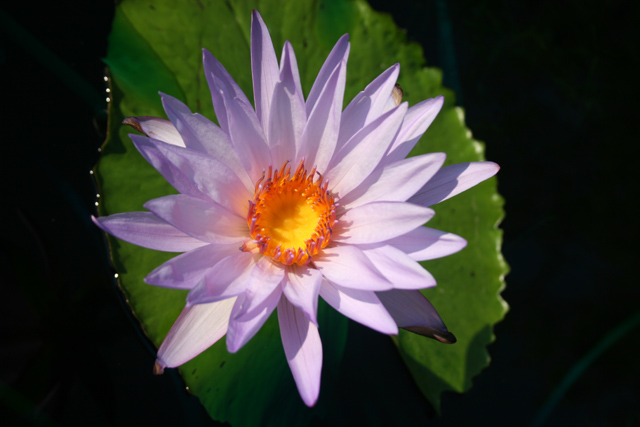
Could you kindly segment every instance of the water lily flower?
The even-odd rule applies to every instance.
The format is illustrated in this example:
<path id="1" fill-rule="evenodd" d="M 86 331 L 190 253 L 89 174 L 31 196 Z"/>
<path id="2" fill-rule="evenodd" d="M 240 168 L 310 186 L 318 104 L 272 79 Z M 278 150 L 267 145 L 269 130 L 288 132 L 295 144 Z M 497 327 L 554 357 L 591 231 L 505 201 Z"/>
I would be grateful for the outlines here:
<path id="1" fill-rule="evenodd" d="M 233 354 L 252 338 L 276 308 L 285 355 L 303 401 L 311 407 L 319 397 L 322 349 L 317 320 L 318 296 L 344 315 L 383 334 L 397 334 L 399 327 L 448 343 L 456 341 L 432 306 L 419 290 L 436 285 L 434 278 L 418 262 L 454 254 L 467 244 L 462 237 L 422 226 L 435 214 L 430 206 L 455 195 L 494 175 L 500 167 L 490 162 L 474 162 L 442 167 L 446 154 L 436 153 L 405 158 L 439 112 L 444 98 L 436 96 L 408 108 L 396 86 L 400 65 L 393 65 L 373 81 L 342 110 L 349 42 L 347 34 L 338 40 L 319 73 L 305 101 L 292 44 L 285 42 L 279 64 L 266 26 L 258 12 L 253 11 L 251 29 L 251 61 L 255 108 L 219 61 L 204 49 L 204 68 L 219 126 L 167 94 L 161 98 L 169 120 L 151 117 L 128 118 L 124 121 L 145 135 L 130 135 L 139 152 L 181 193 L 150 200 L 144 206 L 149 212 L 122 213 L 93 219 L 102 230 L 144 248 L 183 253 L 157 267 L 144 279 L 147 284 L 189 291 L 185 307 L 158 350 L 156 372 L 185 363 L 226 335 L 227 350 Z"/>

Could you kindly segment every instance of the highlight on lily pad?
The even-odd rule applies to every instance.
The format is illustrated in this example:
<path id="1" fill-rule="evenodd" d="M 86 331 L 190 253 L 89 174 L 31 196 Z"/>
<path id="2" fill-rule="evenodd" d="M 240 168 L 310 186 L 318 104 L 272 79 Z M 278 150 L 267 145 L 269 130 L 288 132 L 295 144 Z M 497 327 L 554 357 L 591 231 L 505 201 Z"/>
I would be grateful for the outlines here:
<path id="1" fill-rule="evenodd" d="M 247 343 L 276 309 L 284 352 L 302 400 L 312 407 L 319 397 L 323 353 L 316 315 L 319 296 L 342 315 L 384 334 L 398 334 L 398 327 L 449 344 L 456 340 L 420 289 L 436 286 L 433 276 L 418 263 L 446 256 L 462 250 L 467 243 L 462 237 L 423 226 L 435 215 L 431 206 L 456 195 L 497 173 L 499 166 L 491 162 L 470 162 L 443 167 L 445 153 L 434 153 L 405 158 L 442 108 L 443 97 L 428 99 L 409 107 L 396 84 L 400 69 L 397 63 L 378 76 L 342 110 L 350 43 L 347 35 L 340 38 L 325 61 L 306 99 L 303 95 L 296 58 L 290 42 L 285 42 L 279 63 L 268 31 L 258 11 L 253 11 L 251 27 L 251 61 L 254 95 L 253 105 L 219 61 L 204 49 L 204 68 L 219 126 L 199 114 L 193 114 L 184 103 L 168 95 L 160 95 L 168 120 L 148 116 L 127 118 L 124 122 L 145 135 L 129 135 L 142 156 L 180 193 L 150 200 L 143 206 L 149 211 L 121 213 L 93 219 L 100 228 L 118 238 L 155 251 L 183 252 L 147 274 L 146 284 L 189 291 L 184 308 L 158 350 L 155 373 L 184 364 L 225 336 L 228 352 L 235 353 Z"/>

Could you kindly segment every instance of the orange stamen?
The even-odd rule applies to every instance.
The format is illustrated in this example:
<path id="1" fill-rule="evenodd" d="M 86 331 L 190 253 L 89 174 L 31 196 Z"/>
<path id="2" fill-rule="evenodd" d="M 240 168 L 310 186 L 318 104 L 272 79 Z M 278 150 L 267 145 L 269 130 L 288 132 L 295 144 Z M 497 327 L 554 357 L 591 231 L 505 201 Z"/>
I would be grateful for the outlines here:
<path id="1" fill-rule="evenodd" d="M 315 168 L 308 174 L 304 167 L 303 159 L 292 176 L 289 162 L 285 162 L 280 170 L 272 171 L 271 165 L 267 173 L 256 184 L 254 198 L 250 203 L 247 219 L 251 236 L 255 240 L 241 247 L 246 251 L 252 251 L 252 246 L 256 245 L 260 253 L 270 257 L 275 261 L 288 265 L 296 264 L 305 265 L 330 242 L 335 221 L 335 205 L 333 196 L 327 189 L 328 183 L 323 181 L 322 174 L 315 182 L 313 179 L 316 172 Z"/>

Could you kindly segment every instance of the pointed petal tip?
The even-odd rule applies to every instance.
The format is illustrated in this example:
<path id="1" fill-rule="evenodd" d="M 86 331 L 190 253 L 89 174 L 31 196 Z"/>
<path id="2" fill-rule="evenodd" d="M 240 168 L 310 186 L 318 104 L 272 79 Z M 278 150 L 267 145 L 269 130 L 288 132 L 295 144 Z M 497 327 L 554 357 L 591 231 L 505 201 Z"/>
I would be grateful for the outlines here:
<path id="1" fill-rule="evenodd" d="M 91 214 L 91 218 L 92 222 L 104 232 L 106 233 L 110 233 L 109 232 L 104 226 L 102 223 L 101 219 L 105 217 L 96 217 L 92 215 Z"/>
<path id="2" fill-rule="evenodd" d="M 457 339 L 452 333 L 448 332 L 447 333 L 439 335 L 435 334 L 434 335 L 435 338 L 439 341 L 446 344 L 453 344 L 457 342 Z"/>
<path id="3" fill-rule="evenodd" d="M 434 339 L 446 344 L 453 344 L 457 342 L 456 338 L 451 332 L 447 331 L 438 331 L 428 327 L 420 326 L 407 326 L 402 328 L 410 332 L 423 336 Z"/>
<path id="4" fill-rule="evenodd" d="M 161 365 L 159 361 L 156 361 L 153 367 L 153 374 L 156 375 L 162 375 L 164 371 L 164 366 Z"/>
<path id="5" fill-rule="evenodd" d="M 123 125 L 128 125 L 135 129 L 137 131 L 141 133 L 145 133 L 143 131 L 140 123 L 136 117 L 126 117 L 122 122 Z"/>
<path id="6" fill-rule="evenodd" d="M 227 335 L 226 343 L 226 347 L 228 352 L 232 354 L 235 354 L 242 346 L 241 344 L 240 346 L 237 340 L 229 340 Z"/>
<path id="7" fill-rule="evenodd" d="M 468 241 L 465 239 L 459 236 L 455 236 L 458 237 L 457 241 L 460 242 L 460 248 L 457 250 L 459 251 L 463 249 L 468 245 Z"/>
<path id="8" fill-rule="evenodd" d="M 305 405 L 309 407 L 309 408 L 314 407 L 317 402 L 318 398 L 318 395 L 316 395 L 312 397 L 305 396 L 301 396 Z"/>
<path id="9" fill-rule="evenodd" d="M 433 153 L 429 153 L 429 156 L 432 156 L 434 159 L 434 161 L 443 161 L 440 163 L 444 163 L 444 160 L 446 160 L 447 154 L 444 152 L 435 152 Z"/>
<path id="10" fill-rule="evenodd" d="M 437 115 L 442 108 L 444 104 L 445 99 L 444 95 L 439 95 L 435 97 L 430 99 L 427 99 L 426 105 L 430 105 L 430 107 L 428 107 L 428 110 L 433 110 Z"/>
<path id="11" fill-rule="evenodd" d="M 187 295 L 185 302 L 185 308 L 188 308 L 198 304 L 200 301 L 202 297 L 202 291 L 198 292 L 199 288 L 197 285 L 192 289 L 191 289 Z"/>
<path id="12" fill-rule="evenodd" d="M 251 19 L 251 23 L 253 28 L 254 22 L 257 22 L 259 26 L 261 26 L 268 30 L 263 18 L 262 17 L 258 10 L 254 9 L 252 10 Z"/>
<path id="13" fill-rule="evenodd" d="M 479 166 L 481 166 L 484 172 L 482 179 L 478 182 L 478 183 L 483 181 L 492 177 L 498 173 L 500 169 L 500 167 L 497 163 L 490 161 L 479 161 L 481 162 L 477 162 Z"/>

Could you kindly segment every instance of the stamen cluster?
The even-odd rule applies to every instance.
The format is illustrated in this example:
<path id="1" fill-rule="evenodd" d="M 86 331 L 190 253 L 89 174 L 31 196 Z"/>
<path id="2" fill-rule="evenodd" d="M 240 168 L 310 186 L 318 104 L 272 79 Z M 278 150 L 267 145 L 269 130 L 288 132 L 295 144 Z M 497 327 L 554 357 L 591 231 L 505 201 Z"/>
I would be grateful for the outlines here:
<path id="1" fill-rule="evenodd" d="M 291 174 L 291 167 L 286 161 L 280 170 L 269 167 L 268 171 L 256 184 L 254 198 L 250 203 L 247 218 L 251 236 L 254 240 L 251 246 L 263 254 L 282 264 L 289 265 L 307 265 L 315 255 L 330 242 L 335 221 L 335 205 L 333 196 L 328 190 L 328 183 L 324 181 L 320 173 L 315 181 L 316 167 L 308 174 L 302 160 L 293 174 Z M 249 245 L 245 244 L 243 250 L 250 251 Z"/>

